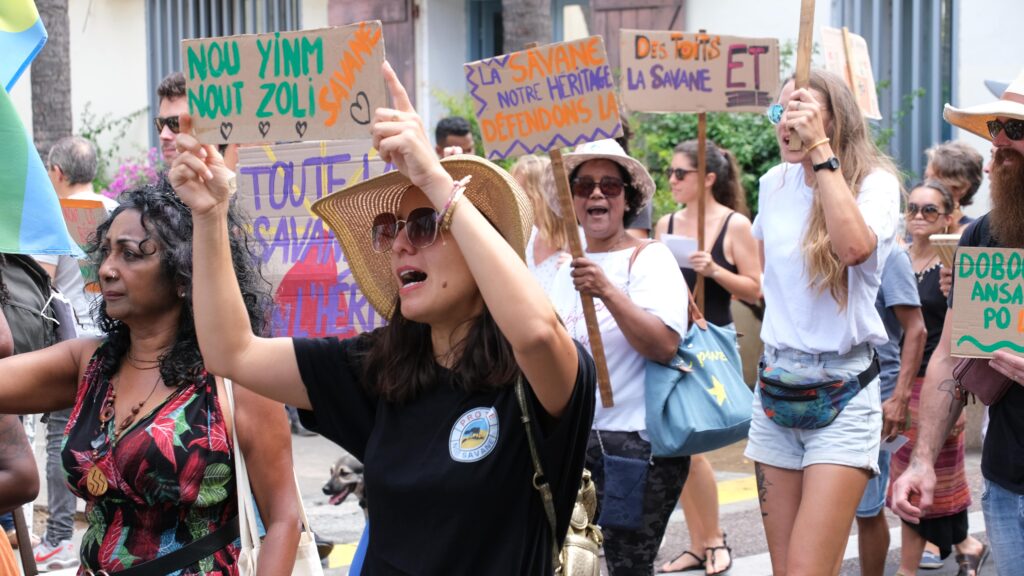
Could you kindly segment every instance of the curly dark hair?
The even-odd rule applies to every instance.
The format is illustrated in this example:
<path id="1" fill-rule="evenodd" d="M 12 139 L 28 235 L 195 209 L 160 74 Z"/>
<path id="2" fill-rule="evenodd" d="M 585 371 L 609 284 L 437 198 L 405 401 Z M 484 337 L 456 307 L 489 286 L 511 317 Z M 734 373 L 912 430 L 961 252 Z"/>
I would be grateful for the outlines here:
<path id="1" fill-rule="evenodd" d="M 148 251 L 147 244 L 153 242 L 162 248 L 161 258 L 164 280 L 184 292 L 182 312 L 174 342 L 169 350 L 160 357 L 160 374 L 167 386 L 179 386 L 197 381 L 204 369 L 195 329 L 191 288 L 193 269 L 192 253 L 193 227 L 191 211 L 176 195 L 166 178 L 161 178 L 157 183 L 122 193 L 118 199 L 120 204 L 98 228 L 89 241 L 87 251 L 97 271 L 105 258 L 104 239 L 117 216 L 128 210 L 138 210 L 147 235 L 140 244 L 140 249 Z M 255 243 L 247 231 L 245 214 L 233 202 L 227 213 L 232 260 L 252 329 L 257 334 L 266 334 L 267 318 L 271 302 L 268 283 L 261 274 L 259 257 Z M 107 335 L 106 350 L 100 368 L 108 379 L 116 373 L 130 345 L 130 331 L 128 326 L 107 314 L 104 302 L 100 298 L 92 311 L 97 325 Z"/>

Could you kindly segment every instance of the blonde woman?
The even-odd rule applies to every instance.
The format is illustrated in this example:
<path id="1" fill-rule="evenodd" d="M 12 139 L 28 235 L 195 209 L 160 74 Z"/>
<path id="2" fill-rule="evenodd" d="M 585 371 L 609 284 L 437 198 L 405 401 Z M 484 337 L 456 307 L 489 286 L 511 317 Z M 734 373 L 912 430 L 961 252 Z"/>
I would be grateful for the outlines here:
<path id="1" fill-rule="evenodd" d="M 526 260 L 527 266 L 546 293 L 549 293 L 557 270 L 571 259 L 567 251 L 567 239 L 564 227 L 559 216 L 558 204 L 555 195 L 555 186 L 549 158 L 535 155 L 527 155 L 520 158 L 509 172 L 528 195 L 533 208 L 534 224 L 526 249 Z"/>
<path id="2" fill-rule="evenodd" d="M 792 80 L 785 84 L 777 104 L 770 108 L 783 161 L 760 179 L 759 213 L 752 229 L 762 252 L 766 309 L 761 336 L 765 346 L 746 455 L 754 461 L 764 527 L 775 574 L 838 574 L 845 544 L 859 499 L 869 478 L 878 472 L 877 458 L 882 426 L 877 362 L 872 348 L 887 341 L 886 331 L 874 306 L 883 266 L 896 238 L 900 187 L 893 164 L 872 142 L 864 119 L 841 77 L 812 69 L 809 88 L 796 89 Z M 790 151 L 790 141 L 798 136 L 803 146 Z"/>

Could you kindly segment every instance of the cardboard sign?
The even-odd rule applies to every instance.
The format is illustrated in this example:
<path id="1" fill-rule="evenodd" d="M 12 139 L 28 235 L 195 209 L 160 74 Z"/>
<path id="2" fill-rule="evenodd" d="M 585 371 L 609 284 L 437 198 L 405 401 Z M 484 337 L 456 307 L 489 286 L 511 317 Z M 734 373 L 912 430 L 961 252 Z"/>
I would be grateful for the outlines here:
<path id="1" fill-rule="evenodd" d="M 354 281 L 340 247 L 329 228 L 309 210 L 312 203 L 323 196 L 392 169 L 378 158 L 369 140 L 314 142 L 244 148 L 239 149 L 238 188 L 239 202 L 251 218 L 253 236 L 261 252 L 264 277 L 271 283 L 275 305 L 271 323 L 272 335 L 313 337 L 326 336 L 348 337 L 384 325 L 384 319 L 376 314 Z"/>
<path id="2" fill-rule="evenodd" d="M 182 57 L 189 108 L 196 134 L 201 142 L 211 144 L 340 139 L 367 137 L 374 108 L 388 104 L 381 69 L 384 58 L 384 46 L 380 21 L 372 21 L 336 28 L 188 40 L 182 40 Z"/>
<path id="3" fill-rule="evenodd" d="M 1005 350 L 1024 355 L 1024 250 L 1009 249 L 961 247 L 957 250 L 954 280 L 953 331 L 951 345 L 953 357 L 991 357 L 996 350 Z"/>
<path id="4" fill-rule="evenodd" d="M 621 93 L 624 104 L 629 110 L 655 112 L 762 112 L 775 101 L 779 91 L 779 57 L 778 40 L 770 38 L 745 38 L 673 31 L 621 30 Z"/>
<path id="5" fill-rule="evenodd" d="M 871 119 L 880 120 L 881 116 L 868 48 L 864 38 L 845 29 L 823 27 L 821 37 L 822 48 L 824 53 L 825 69 L 845 78 L 855 97 L 864 116 Z"/>
<path id="6" fill-rule="evenodd" d="M 91 236 L 95 234 L 97 227 L 107 219 L 108 212 L 101 201 L 69 199 L 60 199 L 61 209 L 69 232 L 71 236 L 84 252 Z M 80 259 L 78 263 L 85 283 L 85 292 L 99 293 L 97 272 L 90 259 Z"/>
<path id="7" fill-rule="evenodd" d="M 619 136 L 621 128 L 613 78 L 601 36 L 593 36 L 570 42 L 549 44 L 464 65 L 469 91 L 476 104 L 475 110 L 489 159 L 500 159 L 549 150 Z"/>

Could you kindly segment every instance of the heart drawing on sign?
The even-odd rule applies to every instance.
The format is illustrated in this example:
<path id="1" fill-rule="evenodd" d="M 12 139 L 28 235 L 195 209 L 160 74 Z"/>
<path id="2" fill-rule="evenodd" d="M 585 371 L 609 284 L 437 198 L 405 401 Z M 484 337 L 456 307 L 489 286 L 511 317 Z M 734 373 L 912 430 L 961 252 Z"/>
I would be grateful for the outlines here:
<path id="1" fill-rule="evenodd" d="M 350 107 L 350 117 L 358 124 L 365 125 L 370 123 L 371 117 L 371 113 L 368 98 L 365 92 L 361 91 L 356 94 L 355 102 Z"/>
<path id="2" fill-rule="evenodd" d="M 227 140 L 230 136 L 233 129 L 233 123 L 229 122 L 222 122 L 220 126 L 220 133 L 223 140 Z"/>
<path id="3" fill-rule="evenodd" d="M 258 123 L 258 129 L 262 137 L 266 137 L 270 129 L 270 125 L 269 121 L 262 121 Z"/>
<path id="4" fill-rule="evenodd" d="M 299 137 L 302 138 L 307 128 L 307 123 L 304 121 L 297 121 L 295 125 L 295 129 Z"/>

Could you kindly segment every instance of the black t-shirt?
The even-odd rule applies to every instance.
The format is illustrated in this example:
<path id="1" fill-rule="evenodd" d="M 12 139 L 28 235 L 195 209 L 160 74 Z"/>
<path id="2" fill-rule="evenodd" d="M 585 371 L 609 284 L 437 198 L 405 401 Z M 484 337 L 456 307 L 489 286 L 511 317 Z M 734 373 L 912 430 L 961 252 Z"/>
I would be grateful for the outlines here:
<path id="1" fill-rule="evenodd" d="M 939 285 L 941 264 L 937 264 L 917 276 L 919 297 L 921 305 L 921 310 L 927 333 L 926 341 L 921 364 L 917 376 L 924 376 L 929 361 L 941 338 L 947 311 L 946 299 L 943 295 Z"/>
<path id="2" fill-rule="evenodd" d="M 533 466 L 513 384 L 499 390 L 469 393 L 452 386 L 450 373 L 439 366 L 440 382 L 403 406 L 386 402 L 367 392 L 360 381 L 362 370 L 356 353 L 368 343 L 366 335 L 343 341 L 331 338 L 294 340 L 298 364 L 314 411 L 300 411 L 302 424 L 332 440 L 364 462 L 370 524 L 369 545 L 363 569 L 366 575 L 416 574 L 420 575 L 482 574 L 510 576 L 552 574 L 552 544 L 550 530 L 539 494 L 532 486 Z M 542 427 L 535 416 L 532 421 L 544 469 L 554 494 L 559 544 L 564 537 L 579 485 L 595 401 L 595 367 L 589 354 L 577 344 L 579 367 L 572 397 L 562 417 L 550 427 Z M 526 390 L 534 416 L 545 413 L 528 384 Z"/>
<path id="3" fill-rule="evenodd" d="M 1019 494 L 1024 494 L 1024 386 L 1013 384 L 1001 400 L 989 408 L 990 421 L 983 448 L 982 471 L 985 478 L 1007 490 Z M 990 247 L 1003 247 L 992 235 L 989 228 L 989 214 L 971 223 L 961 236 L 959 246 Z M 952 308 L 953 293 L 951 289 L 948 302 Z"/>

